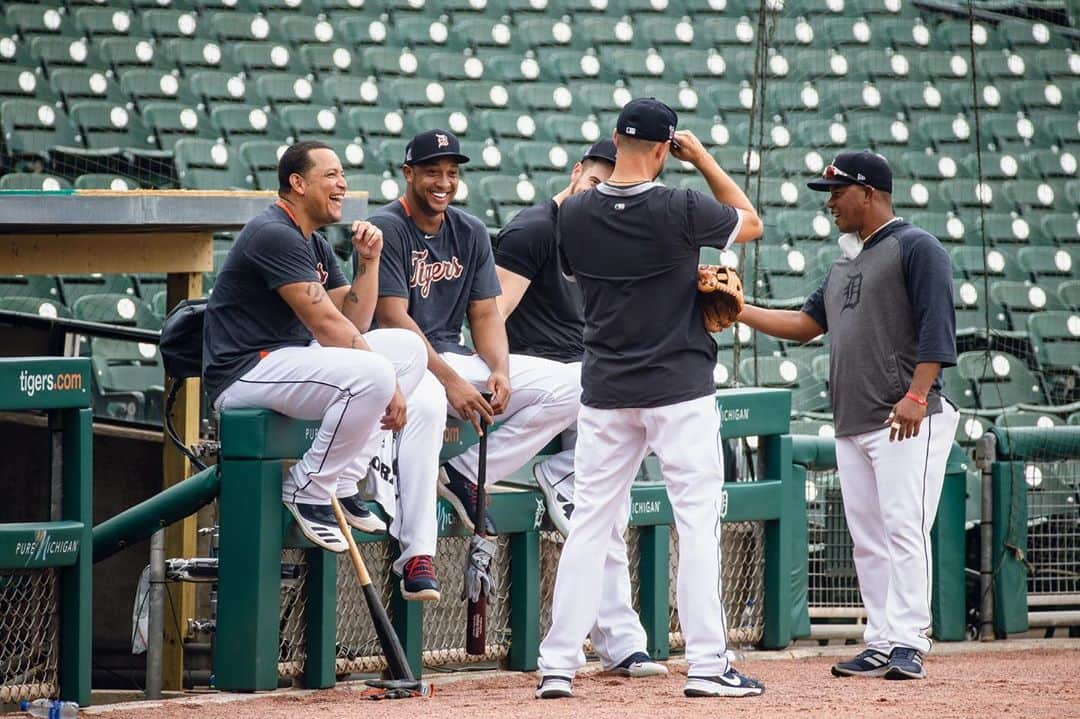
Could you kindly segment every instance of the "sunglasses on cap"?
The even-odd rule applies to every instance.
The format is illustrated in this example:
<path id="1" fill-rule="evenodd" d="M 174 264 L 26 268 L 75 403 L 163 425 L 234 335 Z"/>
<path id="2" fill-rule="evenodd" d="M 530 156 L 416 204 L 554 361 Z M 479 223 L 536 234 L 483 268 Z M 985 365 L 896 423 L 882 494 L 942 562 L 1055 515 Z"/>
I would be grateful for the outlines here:
<path id="1" fill-rule="evenodd" d="M 825 179 L 832 179 L 839 177 L 850 180 L 852 182 L 867 187 L 873 188 L 873 186 L 838 168 L 834 165 L 831 164 L 826 166 L 821 176 Z"/>

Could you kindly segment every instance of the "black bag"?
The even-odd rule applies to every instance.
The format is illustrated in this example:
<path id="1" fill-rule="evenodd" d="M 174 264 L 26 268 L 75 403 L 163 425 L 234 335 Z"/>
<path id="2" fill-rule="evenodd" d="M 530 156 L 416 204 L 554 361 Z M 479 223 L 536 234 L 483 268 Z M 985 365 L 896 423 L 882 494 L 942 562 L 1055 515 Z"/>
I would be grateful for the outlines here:
<path id="1" fill-rule="evenodd" d="M 166 375 L 178 379 L 201 376 L 202 367 L 204 315 L 208 301 L 205 297 L 181 301 L 168 315 L 164 321 L 161 332 L 160 350 Z"/>

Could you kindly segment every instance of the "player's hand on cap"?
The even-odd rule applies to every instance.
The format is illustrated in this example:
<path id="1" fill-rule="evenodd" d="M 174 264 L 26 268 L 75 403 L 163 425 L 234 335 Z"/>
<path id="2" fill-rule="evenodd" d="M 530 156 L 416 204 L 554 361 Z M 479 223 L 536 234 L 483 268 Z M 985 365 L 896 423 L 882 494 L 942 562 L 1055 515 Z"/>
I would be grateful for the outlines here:
<path id="1" fill-rule="evenodd" d="M 690 130 L 678 130 L 674 134 L 671 151 L 671 153 L 676 159 L 688 162 L 696 166 L 704 159 L 708 157 L 708 152 L 699 139 Z"/>
<path id="2" fill-rule="evenodd" d="M 359 257 L 364 260 L 374 260 L 380 256 L 383 243 L 382 231 L 372 223 L 360 220 L 353 223 L 351 227 L 352 234 L 352 244 Z"/>
<path id="3" fill-rule="evenodd" d="M 504 374 L 496 372 L 490 375 L 487 384 L 491 397 L 490 405 L 494 414 L 499 414 L 504 411 L 510 398 L 511 390 L 509 378 Z"/>
<path id="4" fill-rule="evenodd" d="M 400 431 L 406 425 L 406 399 L 401 391 L 400 387 L 396 387 L 393 395 L 389 403 L 381 420 L 380 426 L 383 430 Z"/>
<path id="5" fill-rule="evenodd" d="M 462 419 L 469 421 L 474 427 L 478 434 L 482 434 L 481 419 L 489 425 L 493 422 L 495 413 L 490 405 L 473 385 L 460 377 L 456 377 L 453 381 L 447 383 L 445 387 L 448 403 Z"/>
<path id="6" fill-rule="evenodd" d="M 901 441 L 913 437 L 918 436 L 921 424 L 927 408 L 905 397 L 895 404 L 884 424 L 890 426 L 890 432 L 889 441 Z"/>

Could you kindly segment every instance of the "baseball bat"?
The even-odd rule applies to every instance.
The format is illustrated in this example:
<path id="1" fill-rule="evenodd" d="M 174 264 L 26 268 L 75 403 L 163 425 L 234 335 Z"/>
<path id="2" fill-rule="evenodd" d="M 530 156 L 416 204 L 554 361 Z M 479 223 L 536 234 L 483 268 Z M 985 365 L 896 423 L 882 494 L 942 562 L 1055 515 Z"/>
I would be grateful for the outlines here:
<path id="1" fill-rule="evenodd" d="M 482 590 L 477 600 L 468 602 L 467 619 L 466 653 L 470 655 L 482 655 L 486 652 L 487 596 Z M 485 537 L 486 511 L 486 470 L 488 427 L 481 416 L 480 422 L 481 432 L 479 440 L 479 449 L 477 483 L 477 507 L 474 533 L 478 536 Z M 484 397 L 490 399 L 489 395 Z"/>
<path id="2" fill-rule="evenodd" d="M 389 671 L 393 679 L 416 681 L 401 643 L 380 600 L 337 498 L 331 496 L 331 504 L 340 529 L 345 536 L 348 547 L 348 553 L 355 571 L 374 625 L 379 643 L 387 662 Z"/>

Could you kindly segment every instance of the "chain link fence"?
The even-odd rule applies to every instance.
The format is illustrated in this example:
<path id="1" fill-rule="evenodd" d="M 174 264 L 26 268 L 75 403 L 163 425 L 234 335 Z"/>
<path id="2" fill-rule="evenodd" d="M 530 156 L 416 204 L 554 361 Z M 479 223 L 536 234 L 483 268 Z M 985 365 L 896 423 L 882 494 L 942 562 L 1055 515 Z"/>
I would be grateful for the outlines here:
<path id="1" fill-rule="evenodd" d="M 56 697 L 58 693 L 58 650 L 59 610 L 57 588 L 57 573 L 55 569 L 19 570 L 0 570 L 0 705 L 43 697 Z"/>
<path id="2" fill-rule="evenodd" d="M 807 471 L 808 556 L 809 604 L 811 617 L 854 618 L 863 616 L 862 602 L 852 555 L 852 544 L 846 521 L 838 476 L 835 470 Z"/>
<path id="3" fill-rule="evenodd" d="M 306 622 L 305 613 L 307 594 L 306 588 L 307 566 L 304 549 L 284 549 L 282 553 L 282 563 L 295 565 L 298 571 L 296 577 L 282 580 L 281 590 L 278 676 L 288 678 L 294 678 L 302 675 L 306 656 Z"/>
<path id="4" fill-rule="evenodd" d="M 1063 606 L 1080 607 L 1080 459 L 1042 461 L 1037 457 L 1025 466 L 1028 507 L 1028 546 L 1026 556 L 1028 567 L 1028 604 L 1033 612 L 1041 608 Z"/>
<path id="5" fill-rule="evenodd" d="M 337 650 L 335 666 L 338 674 L 381 672 L 387 666 L 357 578 L 348 556 L 344 554 L 338 556 L 336 587 L 337 591 Z M 392 584 L 388 580 L 391 576 L 392 552 L 390 542 L 367 542 L 357 545 L 370 575 L 374 577 L 385 578 L 377 582 L 381 602 L 389 615 Z"/>

